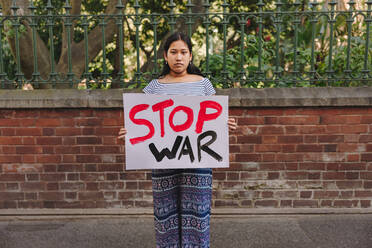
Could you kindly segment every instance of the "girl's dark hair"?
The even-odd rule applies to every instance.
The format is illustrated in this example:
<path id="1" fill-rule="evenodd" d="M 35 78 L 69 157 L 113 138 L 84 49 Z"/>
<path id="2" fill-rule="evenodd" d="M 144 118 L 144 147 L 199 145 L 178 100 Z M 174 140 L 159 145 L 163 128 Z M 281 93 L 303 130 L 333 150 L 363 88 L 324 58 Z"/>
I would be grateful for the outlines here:
<path id="1" fill-rule="evenodd" d="M 175 32 L 168 37 L 164 45 L 164 52 L 167 53 L 171 44 L 176 41 L 181 40 L 185 42 L 187 44 L 190 54 L 192 53 L 192 45 L 191 40 L 188 36 L 181 32 Z M 199 68 L 194 65 L 191 60 L 191 62 L 187 68 L 187 72 L 190 74 L 194 74 L 199 75 L 204 77 Z M 163 65 L 163 69 L 160 75 L 158 76 L 161 78 L 165 76 L 170 73 L 170 68 L 164 59 Z"/>

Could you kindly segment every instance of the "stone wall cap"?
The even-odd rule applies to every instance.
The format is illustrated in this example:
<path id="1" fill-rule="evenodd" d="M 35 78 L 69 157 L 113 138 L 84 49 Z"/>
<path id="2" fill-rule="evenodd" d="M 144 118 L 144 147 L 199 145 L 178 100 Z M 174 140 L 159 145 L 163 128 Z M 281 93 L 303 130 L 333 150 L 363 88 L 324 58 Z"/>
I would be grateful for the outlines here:
<path id="1" fill-rule="evenodd" d="M 372 87 L 315 87 L 311 88 L 265 88 L 261 89 L 247 88 L 217 89 L 217 95 L 229 95 L 229 107 L 306 107 L 329 106 L 335 107 L 350 106 L 372 106 Z M 0 108 L 5 109 L 16 109 L 23 108 L 27 109 L 34 108 L 120 108 L 123 106 L 122 97 L 122 93 L 140 93 L 142 89 L 119 89 L 95 90 L 56 89 L 54 90 L 35 90 L 31 91 L 13 90 L 0 90 Z"/>

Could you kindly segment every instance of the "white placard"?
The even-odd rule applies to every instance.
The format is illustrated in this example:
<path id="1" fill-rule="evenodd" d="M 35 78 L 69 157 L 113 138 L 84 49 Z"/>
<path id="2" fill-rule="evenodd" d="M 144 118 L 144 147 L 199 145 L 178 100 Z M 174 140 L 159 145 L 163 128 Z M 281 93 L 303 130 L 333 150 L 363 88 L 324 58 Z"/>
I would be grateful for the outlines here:
<path id="1" fill-rule="evenodd" d="M 194 168 L 224 168 L 229 167 L 229 148 L 228 127 L 227 123 L 228 117 L 228 96 L 186 96 L 164 95 L 156 95 L 132 93 L 125 93 L 123 96 L 125 126 L 127 130 L 127 134 L 125 140 L 126 166 L 126 170 L 143 169 Z"/>

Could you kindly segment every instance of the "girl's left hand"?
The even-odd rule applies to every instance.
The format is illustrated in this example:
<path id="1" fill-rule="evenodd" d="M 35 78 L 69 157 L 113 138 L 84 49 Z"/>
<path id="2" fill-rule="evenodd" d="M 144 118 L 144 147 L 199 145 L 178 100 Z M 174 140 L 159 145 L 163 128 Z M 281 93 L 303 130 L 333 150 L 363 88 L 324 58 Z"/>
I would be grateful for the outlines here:
<path id="1" fill-rule="evenodd" d="M 229 118 L 228 121 L 228 125 L 229 131 L 233 131 L 236 130 L 237 126 L 237 124 L 234 118 Z"/>

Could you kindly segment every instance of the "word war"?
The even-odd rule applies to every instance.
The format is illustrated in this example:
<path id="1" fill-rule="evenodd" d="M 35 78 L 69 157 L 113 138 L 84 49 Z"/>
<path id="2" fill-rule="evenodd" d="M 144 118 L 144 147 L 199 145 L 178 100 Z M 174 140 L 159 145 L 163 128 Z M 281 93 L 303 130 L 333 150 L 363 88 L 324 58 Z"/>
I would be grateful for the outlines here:
<path id="1" fill-rule="evenodd" d="M 210 148 L 209 147 L 217 138 L 217 134 L 213 131 L 206 131 L 198 136 L 197 141 L 197 147 L 198 161 L 201 162 L 201 152 L 202 150 L 211 156 L 218 161 L 222 161 L 222 157 Z M 164 148 L 160 153 L 153 142 L 149 145 L 150 150 L 158 162 L 162 161 L 165 156 L 169 159 L 174 159 L 183 139 L 182 135 L 177 137 L 174 143 L 171 152 L 168 148 Z M 193 163 L 195 159 L 191 144 L 188 136 L 186 136 L 178 157 L 179 161 L 182 155 L 189 155 L 191 163 L 192 161 Z M 201 146 L 201 141 L 206 137 L 212 137 L 209 141 L 202 145 Z"/>

